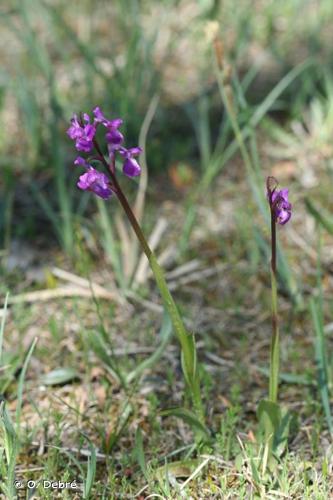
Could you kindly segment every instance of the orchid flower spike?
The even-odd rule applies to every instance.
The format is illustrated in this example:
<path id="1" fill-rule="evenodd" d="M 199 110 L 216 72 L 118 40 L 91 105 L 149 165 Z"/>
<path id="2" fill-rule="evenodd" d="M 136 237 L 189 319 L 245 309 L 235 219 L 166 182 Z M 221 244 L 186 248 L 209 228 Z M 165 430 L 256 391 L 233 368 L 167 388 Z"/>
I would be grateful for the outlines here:
<path id="1" fill-rule="evenodd" d="M 135 177 L 141 174 L 141 168 L 136 158 L 143 151 L 138 147 L 126 148 L 123 146 L 124 136 L 119 130 L 124 121 L 120 117 L 112 120 L 107 119 L 99 107 L 93 108 L 93 121 L 87 113 L 78 115 L 74 114 L 71 120 L 71 124 L 67 131 L 68 136 L 75 141 L 75 146 L 78 151 L 86 153 L 91 153 L 94 149 L 98 155 L 93 155 L 89 158 L 100 163 L 106 171 L 104 174 L 89 164 L 89 159 L 78 156 L 73 164 L 86 169 L 85 173 L 81 175 L 77 184 L 80 189 L 92 192 L 103 199 L 107 199 L 116 191 L 116 160 L 117 156 L 122 159 L 123 166 L 122 170 L 125 175 L 129 177 Z M 97 131 L 98 127 L 104 128 L 105 132 L 104 138 L 108 153 L 108 161 L 104 156 L 95 136 Z"/>

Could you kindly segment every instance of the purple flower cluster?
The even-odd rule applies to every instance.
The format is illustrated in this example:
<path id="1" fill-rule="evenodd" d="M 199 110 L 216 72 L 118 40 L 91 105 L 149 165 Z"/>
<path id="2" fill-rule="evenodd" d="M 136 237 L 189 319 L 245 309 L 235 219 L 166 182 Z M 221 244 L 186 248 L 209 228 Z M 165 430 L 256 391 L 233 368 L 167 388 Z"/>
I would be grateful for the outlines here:
<path id="1" fill-rule="evenodd" d="M 71 120 L 71 124 L 67 132 L 68 136 L 75 141 L 75 146 L 77 150 L 87 153 L 91 153 L 96 147 L 97 143 L 95 137 L 98 126 L 102 126 L 106 129 L 105 138 L 107 145 L 110 161 L 109 168 L 111 175 L 111 180 L 105 174 L 100 172 L 93 167 L 83 158 L 79 156 L 74 163 L 87 169 L 86 173 L 80 176 L 77 186 L 81 189 L 91 191 L 102 198 L 107 199 L 112 195 L 113 191 L 112 178 L 115 174 L 113 167 L 115 162 L 115 158 L 117 153 L 123 158 L 123 173 L 129 177 L 135 177 L 141 174 L 141 170 L 140 165 L 135 158 L 142 152 L 141 148 L 137 147 L 128 149 L 123 146 L 124 136 L 118 129 L 122 125 L 123 120 L 119 118 L 112 120 L 107 120 L 98 106 L 93 111 L 94 118 L 92 121 L 89 115 L 85 113 L 80 118 L 75 114 Z M 100 157 L 100 151 L 97 152 Z"/>
<path id="2" fill-rule="evenodd" d="M 285 188 L 280 190 L 277 189 L 278 184 L 277 180 L 273 177 L 268 177 L 266 182 L 267 192 L 267 198 L 269 202 L 271 210 L 274 216 L 276 222 L 282 225 L 286 224 L 290 220 L 292 213 L 292 206 L 288 200 L 289 189 Z"/>

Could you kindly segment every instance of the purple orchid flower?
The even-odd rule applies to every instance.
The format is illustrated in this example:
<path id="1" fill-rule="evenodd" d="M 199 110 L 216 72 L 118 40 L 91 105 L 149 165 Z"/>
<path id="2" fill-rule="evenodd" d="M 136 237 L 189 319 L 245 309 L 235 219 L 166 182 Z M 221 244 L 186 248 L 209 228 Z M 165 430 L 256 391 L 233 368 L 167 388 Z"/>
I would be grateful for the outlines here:
<path id="1" fill-rule="evenodd" d="M 123 173 L 129 177 L 134 177 L 139 176 L 141 172 L 141 168 L 138 162 L 134 158 L 134 156 L 138 156 L 143 150 L 139 147 L 134 147 L 129 149 L 123 148 L 119 148 L 119 152 L 121 156 L 125 159 L 123 166 Z"/>
<path id="2" fill-rule="evenodd" d="M 277 180 L 273 177 L 268 177 L 266 185 L 267 189 L 267 197 L 273 214 L 276 222 L 281 225 L 285 225 L 290 219 L 292 214 L 292 206 L 288 199 L 289 190 L 286 188 L 279 190 L 277 188 L 278 184 Z"/>
<path id="3" fill-rule="evenodd" d="M 75 146 L 78 151 L 89 152 L 93 149 L 93 141 L 96 131 L 95 125 L 90 123 L 90 119 L 89 115 L 85 114 L 83 116 L 83 120 L 80 122 L 76 114 L 71 120 L 71 125 L 67 131 L 68 136 L 75 141 Z"/>
<path id="4" fill-rule="evenodd" d="M 93 113 L 95 118 L 94 119 L 95 123 L 102 123 L 105 125 L 108 121 L 105 117 L 103 113 L 100 108 L 98 106 L 93 109 Z"/>
<path id="5" fill-rule="evenodd" d="M 106 140 L 108 144 L 109 152 L 111 153 L 118 149 L 121 145 L 124 140 L 124 135 L 117 129 L 123 124 L 123 120 L 119 118 L 112 120 L 107 120 L 98 106 L 93 111 L 95 118 L 95 123 L 100 123 L 107 128 Z"/>
<path id="6" fill-rule="evenodd" d="M 103 199 L 107 199 L 111 197 L 113 193 L 107 176 L 104 174 L 91 167 L 88 171 L 79 178 L 77 185 L 80 189 L 90 191 L 94 193 Z"/>
<path id="7" fill-rule="evenodd" d="M 104 199 L 110 198 L 113 193 L 110 182 L 108 178 L 105 174 L 98 171 L 90 165 L 89 165 L 85 159 L 79 156 L 75 160 L 74 164 L 78 166 L 83 166 L 87 171 L 82 175 L 80 177 L 77 185 L 80 189 L 90 191 L 94 193 L 98 196 Z"/>

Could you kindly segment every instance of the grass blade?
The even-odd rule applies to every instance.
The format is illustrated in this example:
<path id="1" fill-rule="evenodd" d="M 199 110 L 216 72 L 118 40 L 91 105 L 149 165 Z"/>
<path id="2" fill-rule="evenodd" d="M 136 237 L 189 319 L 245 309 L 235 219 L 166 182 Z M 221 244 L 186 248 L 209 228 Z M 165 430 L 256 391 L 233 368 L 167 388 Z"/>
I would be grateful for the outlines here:
<path id="1" fill-rule="evenodd" d="M 1 321 L 0 330 L 0 368 L 2 365 L 2 357 L 3 343 L 3 339 L 5 324 L 7 312 L 8 304 L 9 293 L 7 293 L 5 299 L 3 310 L 3 313 Z"/>
<path id="2" fill-rule="evenodd" d="M 330 395 L 328 383 L 327 347 L 325 337 L 323 325 L 321 305 L 313 297 L 310 302 L 310 310 L 313 322 L 315 334 L 315 357 L 317 366 L 318 382 L 318 386 L 322 402 L 324 412 L 329 430 L 332 435 L 333 431 L 333 423 L 330 405 Z"/>
<path id="3" fill-rule="evenodd" d="M 37 336 L 32 343 L 30 347 L 26 356 L 20 376 L 19 380 L 18 389 L 17 399 L 16 418 L 16 429 L 18 433 L 20 422 L 21 413 L 22 405 L 23 391 L 26 373 L 32 355 L 38 340 Z"/>
<path id="4" fill-rule="evenodd" d="M 140 427 L 137 427 L 135 438 L 134 454 L 145 478 L 147 479 L 148 476 L 143 444 L 143 438 L 142 433 Z"/>
<path id="5" fill-rule="evenodd" d="M 126 379 L 127 383 L 128 383 L 136 379 L 146 370 L 154 366 L 164 353 L 165 349 L 171 338 L 172 334 L 172 325 L 171 320 L 169 315 L 165 313 L 164 315 L 162 324 L 159 336 L 161 340 L 161 343 L 153 354 L 141 363 L 131 372 L 127 375 Z"/>
<path id="6" fill-rule="evenodd" d="M 87 472 L 86 478 L 84 484 L 83 498 L 86 500 L 90 498 L 90 494 L 94 483 L 96 472 L 96 467 L 97 463 L 96 456 L 96 452 L 95 447 L 91 441 L 86 437 L 86 438 L 89 442 L 90 456 L 88 457 Z"/>

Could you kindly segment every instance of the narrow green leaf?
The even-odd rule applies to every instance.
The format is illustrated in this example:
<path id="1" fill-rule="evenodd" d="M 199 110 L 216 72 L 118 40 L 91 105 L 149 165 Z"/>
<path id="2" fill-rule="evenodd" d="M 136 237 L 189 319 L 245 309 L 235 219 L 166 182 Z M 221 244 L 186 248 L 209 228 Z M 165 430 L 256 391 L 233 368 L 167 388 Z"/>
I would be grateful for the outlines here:
<path id="1" fill-rule="evenodd" d="M 165 351 L 165 349 L 169 342 L 171 338 L 172 334 L 172 325 L 170 317 L 167 313 L 164 313 L 162 324 L 159 336 L 161 342 L 154 353 L 142 362 L 132 371 L 127 375 L 126 379 L 127 383 L 137 379 L 144 371 L 154 366 L 158 361 L 161 357 Z"/>
<path id="2" fill-rule="evenodd" d="M 289 373 L 281 373 L 280 371 L 279 376 L 279 380 L 284 382 L 286 383 L 302 385 L 310 385 L 308 386 L 314 385 L 314 381 L 310 375 L 301 375 Z M 261 367 L 257 367 L 256 370 L 266 376 L 269 376 L 269 371 L 267 368 Z"/>
<path id="3" fill-rule="evenodd" d="M 16 492 L 14 486 L 15 471 L 15 467 L 17 462 L 17 458 L 19 450 L 19 444 L 18 437 L 13 425 L 12 420 L 5 406 L 3 401 L 0 406 L 0 411 L 1 425 L 3 432 L 3 442 L 7 464 L 6 465 L 6 484 L 2 483 L 1 485 L 6 494 L 6 498 L 10 500 L 16 499 Z"/>
<path id="4" fill-rule="evenodd" d="M 129 417 L 133 410 L 133 408 L 131 404 L 127 401 L 126 401 L 124 405 L 123 409 L 117 423 L 116 430 L 108 437 L 108 441 L 106 443 L 106 450 L 108 453 L 111 451 L 118 441 L 120 437 L 126 426 Z"/>
<path id="5" fill-rule="evenodd" d="M 189 410 L 182 408 L 171 408 L 173 409 L 163 410 L 161 413 L 162 416 L 173 416 L 181 419 L 185 422 L 190 425 L 192 429 L 199 431 L 207 437 L 210 437 L 210 432 L 206 426 L 200 421 L 194 413 Z"/>
<path id="6" fill-rule="evenodd" d="M 0 330 L 0 366 L 2 366 L 2 353 L 3 341 L 3 337 L 5 325 L 7 310 L 9 293 L 7 293 L 5 299 L 3 310 L 3 313 L 1 321 Z"/>
<path id="7" fill-rule="evenodd" d="M 306 198 L 305 201 L 305 205 L 308 211 L 322 227 L 323 227 L 331 234 L 333 234 L 333 218 L 321 207 L 320 206 L 320 211 L 310 199 Z"/>
<path id="8" fill-rule="evenodd" d="M 38 340 L 37 336 L 32 343 L 27 353 L 20 376 L 18 386 L 17 402 L 16 415 L 16 432 L 18 432 L 19 427 L 20 423 L 21 411 L 22 407 L 23 391 L 26 373 L 32 355 Z"/>
<path id="9" fill-rule="evenodd" d="M 259 485 L 261 484 L 260 478 L 257 467 L 254 461 L 253 457 L 251 457 L 250 460 L 251 469 L 252 475 L 256 484 Z"/>
<path id="10" fill-rule="evenodd" d="M 182 460 L 171 463 L 168 463 L 161 467 L 156 470 L 156 476 L 159 481 L 163 483 L 171 477 L 175 478 L 188 478 L 200 464 L 200 459 L 190 459 L 188 460 Z"/>
<path id="11" fill-rule="evenodd" d="M 328 383 L 327 349 L 322 319 L 322 313 L 320 305 L 312 298 L 310 301 L 310 310 L 315 332 L 315 357 L 317 366 L 317 370 L 318 378 L 317 376 L 319 390 L 326 419 L 330 432 L 333 433 L 333 423 L 330 405 L 330 395 Z"/>
<path id="12" fill-rule="evenodd" d="M 88 500 L 90 498 L 90 494 L 94 483 L 96 472 L 96 466 L 97 462 L 96 457 L 96 452 L 95 447 L 91 441 L 85 436 L 89 443 L 90 456 L 88 457 L 87 472 L 86 479 L 84 485 L 84 489 L 83 496 L 84 500 Z"/>
<path id="13" fill-rule="evenodd" d="M 135 436 L 135 440 L 134 453 L 138 463 L 145 477 L 146 479 L 148 475 L 147 473 L 147 469 L 144 451 L 143 442 L 143 438 L 142 433 L 140 427 L 137 427 L 136 433 Z"/>
<path id="14" fill-rule="evenodd" d="M 59 368 L 53 370 L 42 377 L 41 382 L 45 385 L 57 385 L 64 384 L 79 378 L 78 374 L 75 369 L 69 368 Z"/>
<path id="15" fill-rule="evenodd" d="M 94 332 L 87 332 L 87 336 L 86 334 L 85 337 L 89 346 L 100 360 L 102 361 L 106 368 L 113 377 L 125 387 L 126 385 L 126 381 L 123 375 L 114 360 L 111 349 L 106 343 L 102 337 L 101 334 L 99 335 Z"/>

